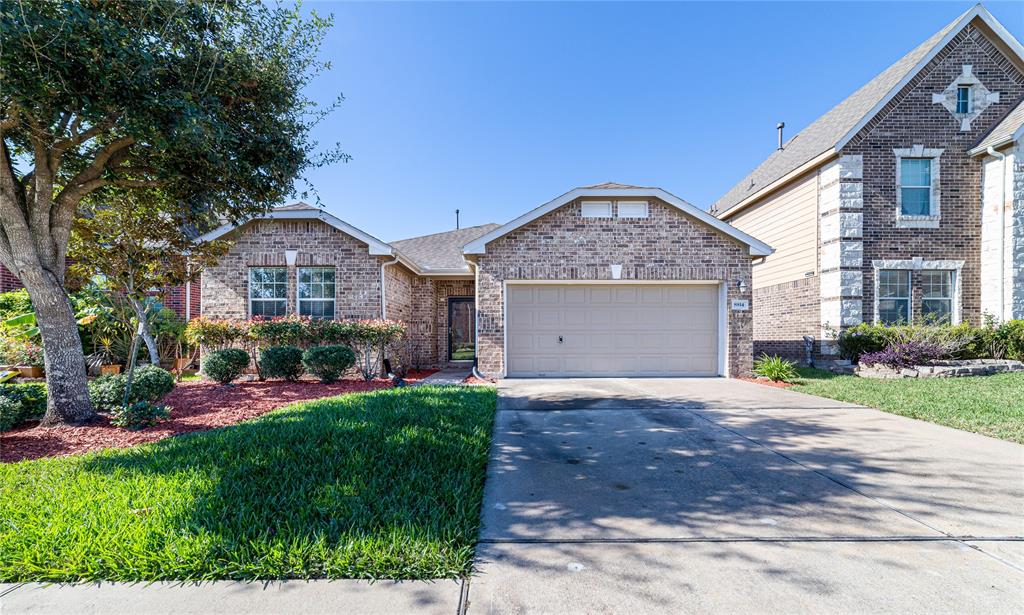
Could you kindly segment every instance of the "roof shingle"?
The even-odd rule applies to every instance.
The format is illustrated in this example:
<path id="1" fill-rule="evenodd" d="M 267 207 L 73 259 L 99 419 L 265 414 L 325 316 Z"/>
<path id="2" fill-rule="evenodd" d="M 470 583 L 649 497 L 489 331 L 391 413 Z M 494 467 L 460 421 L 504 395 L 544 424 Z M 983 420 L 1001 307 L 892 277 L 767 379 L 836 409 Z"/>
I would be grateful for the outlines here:
<path id="1" fill-rule="evenodd" d="M 491 223 L 477 226 L 390 242 L 397 251 L 412 261 L 424 271 L 435 270 L 463 270 L 469 273 L 469 268 L 463 257 L 463 246 L 501 225 Z"/>

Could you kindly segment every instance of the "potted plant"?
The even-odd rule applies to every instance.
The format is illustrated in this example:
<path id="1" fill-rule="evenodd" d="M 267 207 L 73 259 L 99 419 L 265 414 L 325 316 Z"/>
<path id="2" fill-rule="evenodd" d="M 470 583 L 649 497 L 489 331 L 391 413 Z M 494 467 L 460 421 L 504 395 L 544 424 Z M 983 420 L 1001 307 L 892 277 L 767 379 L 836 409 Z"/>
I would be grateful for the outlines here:
<path id="1" fill-rule="evenodd" d="M 17 340 L 13 350 L 13 358 L 16 367 L 23 378 L 42 378 L 44 374 L 43 368 L 44 360 L 43 349 L 38 345 L 28 340 Z"/>
<path id="2" fill-rule="evenodd" d="M 98 349 L 97 353 L 100 359 L 100 375 L 115 375 L 121 373 L 122 365 L 115 363 L 111 347 L 112 339 L 108 337 L 98 337 L 97 342 Z"/>

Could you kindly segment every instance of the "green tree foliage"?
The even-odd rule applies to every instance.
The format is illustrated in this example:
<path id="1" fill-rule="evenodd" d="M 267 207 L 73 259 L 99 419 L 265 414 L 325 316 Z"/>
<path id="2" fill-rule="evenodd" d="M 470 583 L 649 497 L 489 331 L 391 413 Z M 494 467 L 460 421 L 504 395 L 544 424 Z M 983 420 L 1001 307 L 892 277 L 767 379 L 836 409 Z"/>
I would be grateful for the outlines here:
<path id="1" fill-rule="evenodd" d="M 0 212 L 0 262 L 20 278 L 32 299 L 46 352 L 49 405 L 43 424 L 86 422 L 95 416 L 87 395 L 83 353 L 65 288 L 65 265 L 72 228 L 83 215 L 82 201 L 97 191 L 161 190 L 161 213 L 184 226 L 202 231 L 224 220 L 235 222 L 262 213 L 294 191 L 294 181 L 309 167 L 345 158 L 336 148 L 320 153 L 310 131 L 328 109 L 319 109 L 301 93 L 311 78 L 328 66 L 315 58 L 330 21 L 314 14 L 304 19 L 298 8 L 275 6 L 256 0 L 149 0 L 143 3 L 114 0 L 68 0 L 48 2 L 11 0 L 0 3 Z"/>

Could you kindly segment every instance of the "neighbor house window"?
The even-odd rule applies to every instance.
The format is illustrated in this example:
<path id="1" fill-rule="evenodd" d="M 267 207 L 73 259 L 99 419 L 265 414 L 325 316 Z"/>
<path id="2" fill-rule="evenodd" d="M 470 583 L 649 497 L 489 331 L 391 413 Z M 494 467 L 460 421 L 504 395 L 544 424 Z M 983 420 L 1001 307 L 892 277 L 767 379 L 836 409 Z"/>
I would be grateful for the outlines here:
<path id="1" fill-rule="evenodd" d="M 900 184 L 901 204 L 901 215 L 924 216 L 931 215 L 932 159 L 928 158 L 902 158 L 900 162 L 901 180 Z"/>
<path id="2" fill-rule="evenodd" d="M 612 215 L 612 203 L 609 201 L 584 201 L 581 206 L 581 215 L 585 218 L 610 218 Z"/>
<path id="3" fill-rule="evenodd" d="M 326 267 L 298 268 L 297 294 L 299 315 L 322 319 L 333 319 L 335 314 L 335 269 Z"/>
<path id="4" fill-rule="evenodd" d="M 953 302 L 954 272 L 946 270 L 923 270 L 921 274 L 922 302 L 921 310 L 922 318 L 928 323 L 949 323 L 952 317 L 953 309 Z"/>
<path id="5" fill-rule="evenodd" d="M 285 316 L 287 309 L 287 269 L 283 267 L 264 267 L 262 268 L 250 268 L 249 273 L 249 291 L 250 317 L 266 317 Z"/>
<path id="6" fill-rule="evenodd" d="M 618 201 L 618 218 L 647 218 L 649 214 L 648 209 L 648 202 L 644 201 Z"/>
<path id="7" fill-rule="evenodd" d="M 911 303 L 911 282 L 910 271 L 906 270 L 877 270 L 878 316 L 879 322 L 886 324 L 909 323 L 911 319 L 910 307 Z"/>
<path id="8" fill-rule="evenodd" d="M 963 114 L 967 114 L 971 112 L 971 86 L 958 86 L 957 90 L 956 107 L 956 113 Z"/>

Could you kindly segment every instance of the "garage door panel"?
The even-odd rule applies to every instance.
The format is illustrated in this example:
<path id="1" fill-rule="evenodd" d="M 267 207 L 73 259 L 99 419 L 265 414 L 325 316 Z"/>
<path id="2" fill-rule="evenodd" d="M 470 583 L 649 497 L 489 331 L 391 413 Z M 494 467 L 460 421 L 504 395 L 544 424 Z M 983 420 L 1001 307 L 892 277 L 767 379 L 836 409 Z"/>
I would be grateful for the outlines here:
<path id="1" fill-rule="evenodd" d="M 661 376 L 716 375 L 718 371 L 718 289 L 716 285 L 638 285 L 631 286 L 597 285 L 510 285 L 507 321 L 509 327 L 508 372 L 509 376 Z"/>

